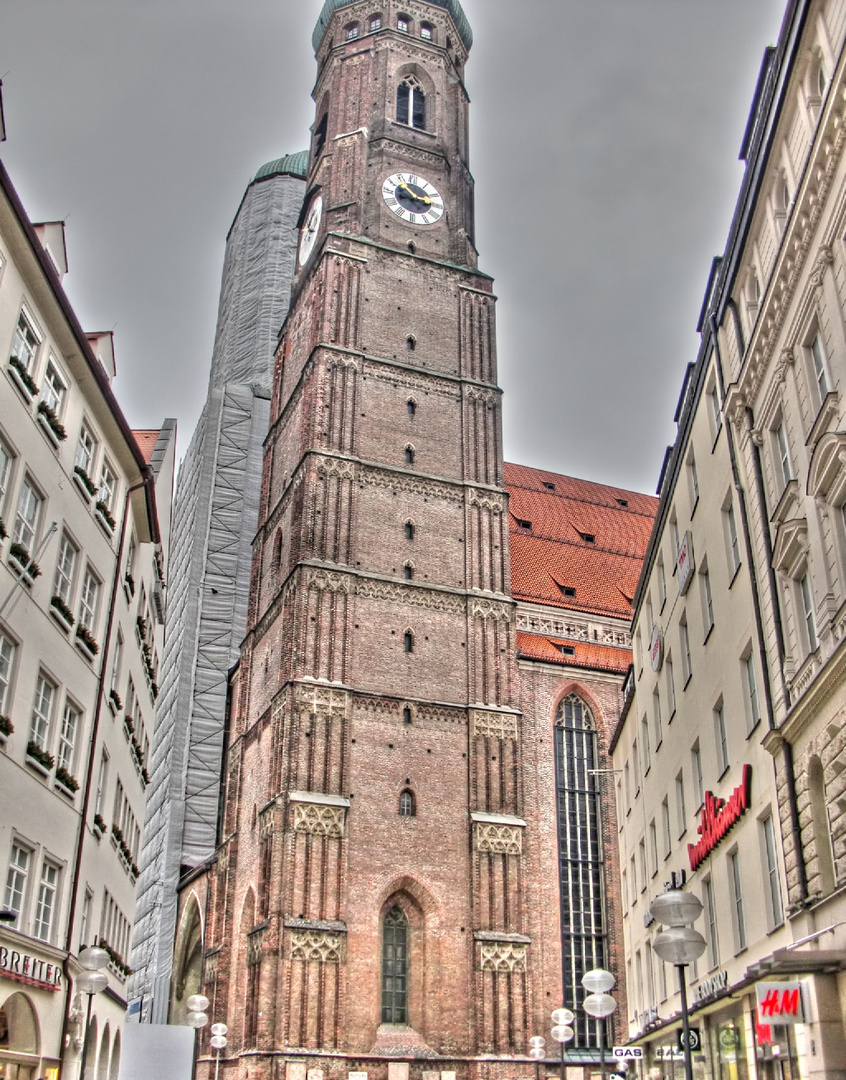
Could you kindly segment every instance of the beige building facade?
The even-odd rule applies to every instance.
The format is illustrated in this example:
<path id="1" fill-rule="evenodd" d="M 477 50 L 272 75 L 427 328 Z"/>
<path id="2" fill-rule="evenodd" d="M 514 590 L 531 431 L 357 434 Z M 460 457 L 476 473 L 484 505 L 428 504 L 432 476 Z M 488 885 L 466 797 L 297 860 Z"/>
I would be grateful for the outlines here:
<path id="1" fill-rule="evenodd" d="M 12 1080 L 74 1076 L 116 1078 L 119 1063 L 140 831 L 143 823 L 162 623 L 175 438 L 172 420 L 159 431 L 131 432 L 112 392 L 114 357 L 111 334 L 84 334 L 60 285 L 66 267 L 63 225 L 32 226 L 4 169 L 0 168 L 0 686 L 0 1078 Z M 90 1001 L 75 989 L 78 950 L 97 941 L 109 952 L 108 988 Z"/>
<path id="2" fill-rule="evenodd" d="M 627 954 L 631 998 L 641 1006 L 630 1018 L 630 1036 L 645 1045 L 649 1076 L 679 1076 L 679 1003 L 674 974 L 651 954 L 656 927 L 647 913 L 650 901 L 669 884 L 683 882 L 705 905 L 698 927 L 708 941 L 705 955 L 689 972 L 693 1014 L 703 1044 L 694 1059 L 699 1076 L 720 1079 L 846 1077 L 846 993 L 846 764 L 843 675 L 846 658 L 846 495 L 844 406 L 840 400 L 846 367 L 844 312 L 846 264 L 846 164 L 843 160 L 846 6 L 841 0 L 789 3 L 777 46 L 767 50 L 741 151 L 746 170 L 724 258 L 714 263 L 702 313 L 700 355 L 688 370 L 677 415 L 679 435 L 664 464 L 658 520 L 636 600 L 635 657 L 628 708 L 615 736 L 614 765 L 622 805 L 621 860 L 628 873 Z M 650 772 L 645 740 L 653 740 Z M 655 725 L 660 704 L 664 737 Z"/>

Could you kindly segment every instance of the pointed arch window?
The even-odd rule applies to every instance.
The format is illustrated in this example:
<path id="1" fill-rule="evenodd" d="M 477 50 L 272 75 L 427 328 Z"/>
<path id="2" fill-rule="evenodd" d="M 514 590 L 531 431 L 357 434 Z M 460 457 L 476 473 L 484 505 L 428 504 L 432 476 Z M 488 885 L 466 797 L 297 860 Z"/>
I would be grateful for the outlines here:
<path id="1" fill-rule="evenodd" d="M 407 630 L 404 634 L 404 650 L 408 655 L 414 651 L 414 636 L 412 630 Z"/>
<path id="2" fill-rule="evenodd" d="M 399 84 L 397 92 L 397 122 L 406 125 L 422 130 L 426 130 L 426 98 L 419 80 L 416 76 L 409 74 Z"/>
<path id="3" fill-rule="evenodd" d="M 404 1025 L 408 1023 L 408 955 L 409 927 L 407 918 L 399 906 L 395 906 L 389 910 L 384 919 L 383 926 L 382 953 L 382 998 L 381 1019 L 383 1023 Z"/>
<path id="4" fill-rule="evenodd" d="M 565 1004 L 576 1012 L 574 1047 L 596 1046 L 596 1024 L 586 1017 L 581 1007 L 585 994 L 581 984 L 582 975 L 595 967 L 607 967 L 606 931 L 604 919 L 604 879 L 600 792 L 596 770 L 598 766 L 598 741 L 594 720 L 586 704 L 574 693 L 560 703 L 557 714 L 554 739 L 562 935 L 563 981 Z"/>

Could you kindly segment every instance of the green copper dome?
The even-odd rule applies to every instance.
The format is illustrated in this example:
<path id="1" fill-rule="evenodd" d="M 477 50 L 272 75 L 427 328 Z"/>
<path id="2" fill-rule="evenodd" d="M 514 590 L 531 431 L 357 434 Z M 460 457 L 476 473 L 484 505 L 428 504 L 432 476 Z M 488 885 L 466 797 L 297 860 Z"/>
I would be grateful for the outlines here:
<path id="1" fill-rule="evenodd" d="M 447 10 L 452 18 L 463 44 L 467 50 L 471 49 L 473 38 L 472 31 L 468 20 L 458 0 L 427 0 L 431 3 Z M 339 9 L 356 1 L 354 0 L 325 0 L 324 6 L 315 29 L 312 40 L 315 53 L 318 50 L 333 14 Z"/>
<path id="2" fill-rule="evenodd" d="M 256 173 L 254 181 L 266 179 L 276 175 L 286 174 L 302 178 L 306 178 L 309 156 L 309 151 L 305 150 L 293 154 L 289 154 L 265 164 Z"/>

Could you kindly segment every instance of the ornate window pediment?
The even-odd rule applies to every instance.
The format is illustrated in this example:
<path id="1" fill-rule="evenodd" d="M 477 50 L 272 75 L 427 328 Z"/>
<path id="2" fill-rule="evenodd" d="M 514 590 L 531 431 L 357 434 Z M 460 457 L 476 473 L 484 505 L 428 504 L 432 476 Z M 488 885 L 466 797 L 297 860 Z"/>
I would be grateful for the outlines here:
<path id="1" fill-rule="evenodd" d="M 785 487 L 771 516 L 771 520 L 775 526 L 780 526 L 797 515 L 800 507 L 800 497 L 798 481 L 793 478 Z"/>
<path id="2" fill-rule="evenodd" d="M 779 527 L 776 537 L 773 554 L 773 562 L 774 568 L 791 578 L 797 577 L 806 561 L 809 547 L 807 520 L 803 518 L 794 518 L 782 523 Z"/>
<path id="3" fill-rule="evenodd" d="M 832 505 L 842 505 L 846 499 L 846 432 L 831 432 L 819 439 L 813 451 L 807 481 L 807 493 L 815 498 L 823 499 Z"/>

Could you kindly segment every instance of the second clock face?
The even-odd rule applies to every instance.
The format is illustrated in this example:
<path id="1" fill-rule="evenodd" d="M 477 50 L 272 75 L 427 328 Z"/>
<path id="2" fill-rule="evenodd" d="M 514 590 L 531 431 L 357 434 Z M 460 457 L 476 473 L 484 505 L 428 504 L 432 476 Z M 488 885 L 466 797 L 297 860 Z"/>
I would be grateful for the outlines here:
<path id="1" fill-rule="evenodd" d="M 401 220 L 414 225 L 430 225 L 438 221 L 444 213 L 444 202 L 436 188 L 425 179 L 415 174 L 407 173 L 398 173 L 390 176 L 384 181 L 382 191 L 384 201 L 391 211 Z"/>

